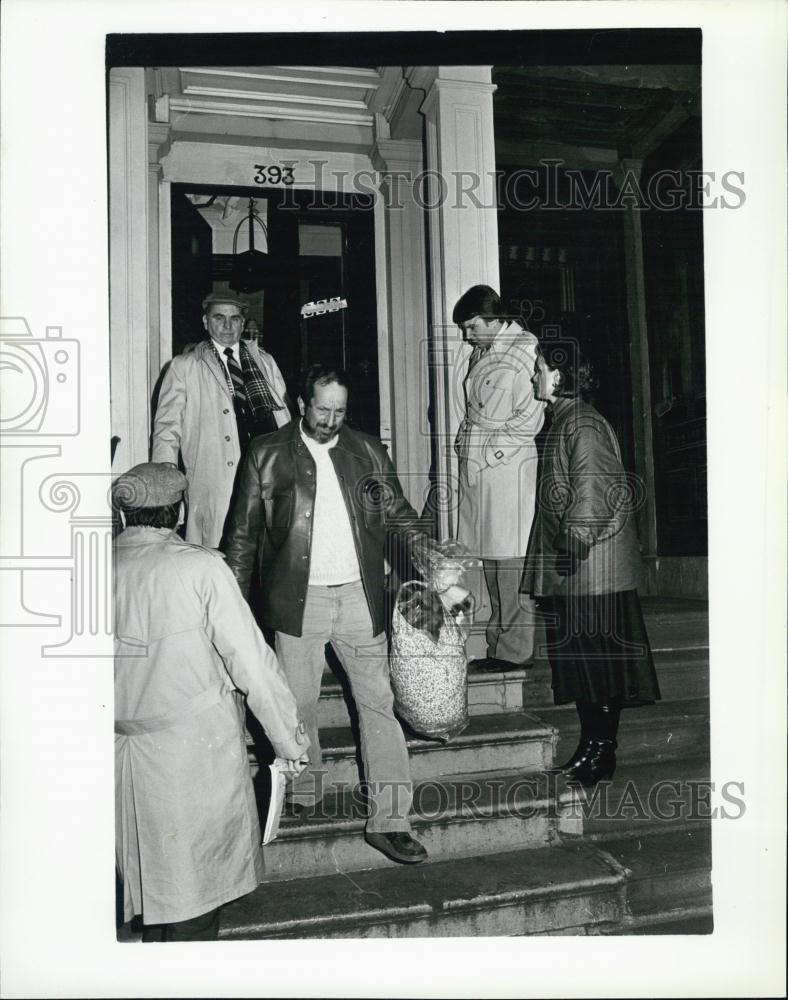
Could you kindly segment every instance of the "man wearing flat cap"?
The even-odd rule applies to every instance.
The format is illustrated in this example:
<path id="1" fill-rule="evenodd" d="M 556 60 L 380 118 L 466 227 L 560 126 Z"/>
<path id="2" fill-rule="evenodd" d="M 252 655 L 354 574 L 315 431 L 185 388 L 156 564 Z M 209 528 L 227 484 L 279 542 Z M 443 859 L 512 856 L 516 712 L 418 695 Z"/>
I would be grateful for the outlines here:
<path id="1" fill-rule="evenodd" d="M 174 530 L 183 518 L 186 478 L 173 464 L 143 463 L 115 480 L 112 501 L 124 528 L 114 542 L 115 598 L 115 705 L 116 861 L 123 888 L 124 919 L 142 915 L 144 940 L 209 940 L 218 937 L 220 906 L 255 889 L 262 876 L 261 837 L 237 693 L 241 691 L 290 775 L 298 775 L 305 765 L 309 743 L 292 694 L 275 655 L 263 638 L 231 572 L 218 552 L 183 541 Z"/>
<path id="2" fill-rule="evenodd" d="M 208 336 L 204 341 L 189 346 L 172 360 L 162 381 L 152 435 L 152 461 L 177 463 L 180 454 L 190 484 L 186 539 L 213 548 L 218 548 L 240 459 L 247 443 L 255 436 L 275 430 L 290 421 L 284 380 L 274 358 L 251 340 L 241 339 L 247 305 L 233 292 L 213 292 L 203 302 L 203 323 Z"/>

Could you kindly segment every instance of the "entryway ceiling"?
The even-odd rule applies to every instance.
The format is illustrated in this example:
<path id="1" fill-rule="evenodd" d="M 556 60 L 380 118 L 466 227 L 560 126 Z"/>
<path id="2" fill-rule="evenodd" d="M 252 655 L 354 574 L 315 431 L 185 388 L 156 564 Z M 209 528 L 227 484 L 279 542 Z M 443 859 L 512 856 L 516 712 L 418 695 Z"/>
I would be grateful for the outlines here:
<path id="1" fill-rule="evenodd" d="M 541 155 L 565 151 L 570 160 L 572 146 L 582 158 L 598 158 L 600 151 L 608 151 L 616 157 L 644 158 L 691 116 L 700 113 L 701 67 L 681 65 L 617 66 L 494 67 L 492 77 L 497 89 L 494 99 L 495 134 L 497 159 L 512 155 L 517 159 L 518 147 L 541 148 Z"/>
<path id="2" fill-rule="evenodd" d="M 400 67 L 342 67 L 270 66 L 262 67 L 195 67 L 150 69 L 148 87 L 155 101 L 156 120 L 171 122 L 174 138 L 252 144 L 264 138 L 268 145 L 307 146 L 324 137 L 332 148 L 368 152 L 377 134 L 402 113 L 409 89 Z M 644 66 L 605 66 L 493 67 L 496 156 L 501 162 L 525 162 L 549 155 L 559 155 L 570 165 L 622 157 L 644 157 L 692 115 L 700 112 L 700 67 L 660 65 Z M 407 105 L 412 116 L 420 102 L 409 101 Z"/>

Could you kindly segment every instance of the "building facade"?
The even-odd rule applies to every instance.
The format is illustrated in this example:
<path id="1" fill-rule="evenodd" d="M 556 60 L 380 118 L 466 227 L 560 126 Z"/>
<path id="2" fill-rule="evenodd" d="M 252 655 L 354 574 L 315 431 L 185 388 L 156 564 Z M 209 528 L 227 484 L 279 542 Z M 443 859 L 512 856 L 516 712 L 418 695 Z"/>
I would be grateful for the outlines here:
<path id="1" fill-rule="evenodd" d="M 456 467 L 452 444 L 462 412 L 462 381 L 470 352 L 450 318 L 455 301 L 471 284 L 490 284 L 541 336 L 560 330 L 588 342 L 603 374 L 599 405 L 617 429 L 628 465 L 642 486 L 638 524 L 651 594 L 706 596 L 705 390 L 702 232 L 697 176 L 700 171 L 700 65 L 566 65 L 536 66 L 274 66 L 114 67 L 108 75 L 112 434 L 119 439 L 112 466 L 117 472 L 147 458 L 156 390 L 162 368 L 188 342 L 202 338 L 199 302 L 212 288 L 243 287 L 264 341 L 291 382 L 303 365 L 319 359 L 345 366 L 356 378 L 354 421 L 387 443 L 409 499 L 419 511 L 428 503 L 443 537 L 455 533 Z M 261 262 L 261 280 L 239 285 L 238 257 L 254 248 Z"/>

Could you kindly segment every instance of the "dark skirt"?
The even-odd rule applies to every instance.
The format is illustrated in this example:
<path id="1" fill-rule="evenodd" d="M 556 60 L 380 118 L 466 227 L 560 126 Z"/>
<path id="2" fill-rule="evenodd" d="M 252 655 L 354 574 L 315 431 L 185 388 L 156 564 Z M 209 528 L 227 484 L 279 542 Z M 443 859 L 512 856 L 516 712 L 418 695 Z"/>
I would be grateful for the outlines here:
<path id="1" fill-rule="evenodd" d="M 636 589 L 609 594 L 539 597 L 539 609 L 546 616 L 547 654 L 551 665 L 554 702 L 560 704 L 579 700 L 598 703 L 618 700 L 623 708 L 652 703 L 661 697 L 652 654 Z"/>

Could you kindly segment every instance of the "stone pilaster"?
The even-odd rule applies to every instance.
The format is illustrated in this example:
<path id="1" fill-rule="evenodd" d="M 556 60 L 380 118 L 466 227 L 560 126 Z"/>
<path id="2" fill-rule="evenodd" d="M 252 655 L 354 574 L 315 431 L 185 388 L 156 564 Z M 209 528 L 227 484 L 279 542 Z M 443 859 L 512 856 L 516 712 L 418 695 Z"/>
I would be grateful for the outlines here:
<path id="1" fill-rule="evenodd" d="M 166 274 L 162 270 L 162 228 L 167 232 L 167 246 L 169 246 L 169 183 L 164 181 L 160 158 L 169 151 L 171 125 L 165 122 L 148 122 L 148 248 L 149 320 L 149 380 L 151 387 L 155 384 L 163 364 L 171 355 L 171 332 L 169 284 L 170 263 L 168 254 Z M 166 203 L 167 217 L 162 218 L 162 203 Z M 162 284 L 166 292 L 162 296 Z"/>
<path id="2" fill-rule="evenodd" d="M 112 433 L 120 438 L 115 457 L 115 468 L 124 469 L 147 459 L 150 423 L 149 346 L 148 193 L 148 147 L 146 98 L 143 68 L 124 67 L 111 70 L 109 82 L 110 235 L 110 326 Z"/>
<path id="3" fill-rule="evenodd" d="M 386 284 L 387 290 L 386 342 L 389 361 L 389 393 L 393 458 L 407 498 L 420 513 L 428 496 L 431 450 L 428 417 L 429 391 L 427 365 L 428 325 L 425 241 L 423 212 L 414 195 L 414 185 L 423 168 L 423 154 L 421 141 L 378 138 L 372 157 L 373 164 L 380 173 L 384 207 Z"/>
<path id="4" fill-rule="evenodd" d="M 456 534 L 457 469 L 453 443 L 464 410 L 462 384 L 470 351 L 450 317 L 457 299 L 469 287 L 480 282 L 499 288 L 499 277 L 495 169 L 491 68 L 479 66 L 457 66 L 449 67 L 411 67 L 406 71 L 410 84 L 427 92 L 421 109 L 426 121 L 426 179 L 418 191 L 427 213 L 429 230 L 432 322 L 429 363 L 433 382 L 440 534 L 451 537 Z"/>
<path id="5" fill-rule="evenodd" d="M 633 415 L 633 434 L 635 451 L 636 471 L 645 486 L 645 503 L 638 513 L 638 524 L 641 543 L 645 557 L 657 554 L 657 541 L 652 409 L 643 244 L 642 219 L 636 196 L 623 196 L 624 214 L 623 218 L 627 305 L 629 322 Z M 620 164 L 620 181 L 628 191 L 632 186 L 640 181 L 643 160 L 621 159 Z"/>

